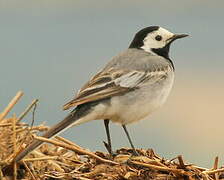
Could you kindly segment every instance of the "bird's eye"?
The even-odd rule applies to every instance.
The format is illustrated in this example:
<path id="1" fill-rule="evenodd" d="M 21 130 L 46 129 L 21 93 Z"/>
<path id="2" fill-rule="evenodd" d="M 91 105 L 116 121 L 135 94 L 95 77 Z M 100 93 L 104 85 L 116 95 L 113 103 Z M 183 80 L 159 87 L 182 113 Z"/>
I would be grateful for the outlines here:
<path id="1" fill-rule="evenodd" d="M 162 40 L 162 36 L 158 35 L 154 38 L 158 41 L 161 41 Z"/>

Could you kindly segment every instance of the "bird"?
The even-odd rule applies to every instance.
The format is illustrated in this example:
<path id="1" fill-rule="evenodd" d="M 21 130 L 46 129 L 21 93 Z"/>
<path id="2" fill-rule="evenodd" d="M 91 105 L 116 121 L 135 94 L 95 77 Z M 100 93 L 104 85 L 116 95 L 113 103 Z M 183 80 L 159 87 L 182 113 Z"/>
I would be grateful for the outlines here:
<path id="1" fill-rule="evenodd" d="M 170 46 L 174 41 L 189 36 L 186 34 L 175 34 L 159 26 L 150 26 L 142 29 L 136 33 L 128 48 L 111 59 L 105 66 L 105 67 L 89 80 L 79 91 L 74 98 L 63 106 L 64 110 L 72 109 L 64 119 L 52 127 L 41 136 L 47 138 L 51 138 L 71 127 L 94 120 L 103 120 L 107 137 L 106 147 L 110 154 L 113 154 L 109 125 L 110 121 L 121 125 L 136 156 L 138 154 L 133 144 L 126 126 L 131 123 L 144 119 L 150 115 L 164 104 L 170 92 L 173 85 L 175 68 L 173 62 L 169 56 Z M 19 153 L 13 160 L 17 162 L 24 158 L 30 152 L 40 146 L 43 142 L 35 139 L 31 144 Z"/>

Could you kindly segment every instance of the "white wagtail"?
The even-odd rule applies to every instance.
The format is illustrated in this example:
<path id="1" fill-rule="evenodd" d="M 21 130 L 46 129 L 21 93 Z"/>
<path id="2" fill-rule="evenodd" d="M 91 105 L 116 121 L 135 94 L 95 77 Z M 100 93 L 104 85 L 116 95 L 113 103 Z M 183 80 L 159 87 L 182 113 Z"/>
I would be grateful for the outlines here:
<path id="1" fill-rule="evenodd" d="M 93 77 L 83 86 L 74 99 L 63 106 L 64 110 L 74 108 L 65 119 L 55 125 L 46 132 L 42 137 L 50 138 L 58 134 L 68 128 L 88 121 L 102 119 L 105 125 L 108 143 L 106 143 L 108 152 L 112 153 L 110 133 L 109 132 L 109 121 L 116 122 L 121 124 L 127 136 L 134 153 L 136 152 L 127 130 L 126 125 L 144 118 L 149 115 L 163 104 L 166 100 L 172 87 L 174 79 L 174 67 L 173 63 L 169 57 L 169 53 L 170 45 L 174 40 L 188 36 L 185 34 L 174 34 L 163 28 L 158 26 L 150 26 L 152 27 L 147 27 L 137 32 L 128 49 L 116 56 L 99 72 Z M 31 144 L 20 153 L 15 159 L 16 162 L 20 160 L 31 151 L 43 143 L 35 139 Z"/>

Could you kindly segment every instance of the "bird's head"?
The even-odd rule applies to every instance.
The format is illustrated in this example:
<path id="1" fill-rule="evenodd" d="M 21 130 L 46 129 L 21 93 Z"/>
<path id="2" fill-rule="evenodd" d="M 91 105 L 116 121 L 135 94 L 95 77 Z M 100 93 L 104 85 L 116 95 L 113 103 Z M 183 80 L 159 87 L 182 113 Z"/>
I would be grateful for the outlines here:
<path id="1" fill-rule="evenodd" d="M 161 27 L 157 26 L 151 26 L 143 29 L 136 33 L 135 37 L 134 38 L 129 47 L 130 48 L 134 48 L 141 49 L 147 52 L 153 53 L 164 57 L 167 58 L 169 58 L 169 52 L 170 44 L 177 39 L 183 38 L 189 35 L 184 34 L 176 34 L 172 33 L 165 29 Z"/>

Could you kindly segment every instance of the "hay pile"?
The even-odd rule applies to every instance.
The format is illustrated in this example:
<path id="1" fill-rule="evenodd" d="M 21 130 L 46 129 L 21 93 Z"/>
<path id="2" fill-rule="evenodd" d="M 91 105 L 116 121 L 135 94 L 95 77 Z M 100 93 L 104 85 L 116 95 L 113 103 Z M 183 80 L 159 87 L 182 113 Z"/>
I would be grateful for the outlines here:
<path id="1" fill-rule="evenodd" d="M 35 135 L 41 131 L 45 131 L 49 128 L 43 125 L 35 126 L 30 126 L 21 122 L 23 118 L 35 105 L 37 100 L 33 101 L 29 107 L 19 116 L 6 117 L 9 112 L 20 98 L 22 94 L 20 91 L 0 115 L 0 180 L 16 179 L 37 180 L 70 179 L 81 180 L 96 180 L 100 179 L 115 180 L 123 180 L 127 179 L 134 180 L 156 179 L 160 180 L 171 179 L 204 179 L 206 180 L 215 179 L 215 180 L 224 178 L 224 168 L 218 168 L 218 158 L 215 158 L 215 162 L 212 169 L 208 169 L 189 164 L 184 163 L 181 155 L 171 160 L 164 159 L 155 154 L 151 149 L 146 150 L 142 149 L 137 149 L 139 156 L 133 158 L 131 149 L 124 148 L 117 150 L 117 155 L 113 157 L 106 153 L 100 152 L 96 152 L 94 153 L 82 148 L 70 141 L 59 136 L 53 139 L 46 139 Z M 18 163 L 13 163 L 14 157 L 19 154 L 20 151 L 35 138 L 48 143 L 33 151 L 20 162 Z"/>

